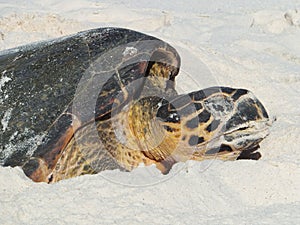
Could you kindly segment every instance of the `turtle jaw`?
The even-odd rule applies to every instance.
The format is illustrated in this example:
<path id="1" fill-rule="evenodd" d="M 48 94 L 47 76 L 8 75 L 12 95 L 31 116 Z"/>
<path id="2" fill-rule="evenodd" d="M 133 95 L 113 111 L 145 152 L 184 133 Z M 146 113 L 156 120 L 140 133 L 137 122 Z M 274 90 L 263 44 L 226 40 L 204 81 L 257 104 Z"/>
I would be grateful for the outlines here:
<path id="1" fill-rule="evenodd" d="M 215 158 L 223 160 L 248 159 L 258 159 L 262 156 L 259 152 L 255 152 L 259 147 L 260 142 L 269 134 L 269 129 L 270 125 L 269 121 L 262 121 L 260 122 L 255 122 L 243 125 L 227 131 L 224 131 L 222 135 L 214 138 L 209 142 L 205 144 L 206 148 L 204 156 L 201 153 L 201 149 L 195 152 L 192 158 L 197 160 L 202 159 L 211 159 Z"/>
<path id="2" fill-rule="evenodd" d="M 223 136 L 224 140 L 224 141 L 223 145 L 227 145 L 228 146 L 234 151 L 242 152 L 244 151 L 253 150 L 253 151 L 259 148 L 259 144 L 264 138 L 268 136 L 270 132 L 270 128 L 271 124 L 269 120 L 265 121 L 253 122 L 255 121 L 249 122 L 249 123 L 228 131 L 224 132 Z"/>

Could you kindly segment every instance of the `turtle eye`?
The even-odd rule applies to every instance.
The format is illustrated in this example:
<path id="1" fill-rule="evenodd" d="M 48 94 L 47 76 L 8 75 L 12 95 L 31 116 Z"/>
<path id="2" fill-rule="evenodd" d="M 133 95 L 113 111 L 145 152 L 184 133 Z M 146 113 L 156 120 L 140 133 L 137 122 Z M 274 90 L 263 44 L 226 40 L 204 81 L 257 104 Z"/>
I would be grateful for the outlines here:
<path id="1" fill-rule="evenodd" d="M 162 121 L 167 122 L 171 122 L 175 123 L 180 122 L 180 117 L 177 112 L 176 108 L 170 103 L 167 100 L 163 99 L 158 104 L 159 107 L 157 112 L 156 117 L 160 118 Z"/>

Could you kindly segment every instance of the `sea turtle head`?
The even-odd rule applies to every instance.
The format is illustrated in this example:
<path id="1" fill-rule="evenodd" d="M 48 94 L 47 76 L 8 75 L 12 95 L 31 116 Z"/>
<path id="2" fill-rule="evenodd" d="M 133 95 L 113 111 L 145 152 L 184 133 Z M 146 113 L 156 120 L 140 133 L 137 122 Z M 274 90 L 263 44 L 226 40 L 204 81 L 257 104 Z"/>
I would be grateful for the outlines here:
<path id="1" fill-rule="evenodd" d="M 214 135 L 215 140 L 210 143 L 211 146 L 206 154 L 222 153 L 222 152 L 231 154 L 236 153 L 240 154 L 238 158 L 251 158 L 256 159 L 260 158 L 260 153 L 251 153 L 259 148 L 259 144 L 269 133 L 269 129 L 272 123 L 266 110 L 262 104 L 250 91 L 243 89 L 237 89 L 230 97 L 225 95 L 223 103 L 230 105 L 230 109 L 225 117 L 219 117 L 220 122 L 219 133 Z M 215 119 L 222 110 L 222 104 L 219 108 L 217 102 L 215 107 L 209 107 L 209 102 L 206 107 Z"/>
<path id="2" fill-rule="evenodd" d="M 175 130 L 180 130 L 181 134 L 181 140 L 178 145 L 179 152 L 189 152 L 194 160 L 201 160 L 208 158 L 217 157 L 221 159 L 235 159 L 241 155 L 241 158 L 251 158 L 251 154 L 259 147 L 259 143 L 269 134 L 269 129 L 271 122 L 265 108 L 262 104 L 250 91 L 243 89 L 236 89 L 224 87 L 214 87 L 194 92 L 184 96 L 179 96 L 168 104 L 158 110 L 158 115 L 161 119 L 165 128 L 170 135 Z M 256 153 L 255 157 L 259 158 L 261 156 Z M 194 149 L 189 151 L 186 149 Z"/>

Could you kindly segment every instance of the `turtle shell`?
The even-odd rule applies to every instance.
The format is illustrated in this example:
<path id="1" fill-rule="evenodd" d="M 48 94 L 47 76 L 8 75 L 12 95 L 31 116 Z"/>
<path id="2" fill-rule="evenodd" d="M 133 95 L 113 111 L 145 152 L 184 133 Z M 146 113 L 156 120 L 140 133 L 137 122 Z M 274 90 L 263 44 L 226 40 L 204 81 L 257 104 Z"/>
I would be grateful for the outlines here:
<path id="1" fill-rule="evenodd" d="M 119 105 L 140 94 L 141 87 L 145 84 L 142 78 L 149 76 L 149 69 L 156 60 L 170 64 L 172 68 L 167 79 L 173 82 L 178 72 L 180 61 L 178 54 L 174 48 L 162 41 L 151 36 L 127 29 L 113 28 L 101 28 L 81 32 L 73 35 L 44 42 L 36 43 L 0 52 L 0 161 L 0 165 L 9 166 L 23 166 L 33 156 L 43 156 L 49 164 L 53 163 L 64 147 L 69 141 L 76 130 L 93 120 L 104 120 L 110 117 L 116 96 L 120 99 Z M 125 95 L 123 87 L 140 78 L 140 85 Z M 93 98 L 80 99 L 89 93 L 95 93 Z M 30 165 L 27 170 L 34 170 L 36 166 Z M 80 103 L 74 111 L 74 101 Z"/>

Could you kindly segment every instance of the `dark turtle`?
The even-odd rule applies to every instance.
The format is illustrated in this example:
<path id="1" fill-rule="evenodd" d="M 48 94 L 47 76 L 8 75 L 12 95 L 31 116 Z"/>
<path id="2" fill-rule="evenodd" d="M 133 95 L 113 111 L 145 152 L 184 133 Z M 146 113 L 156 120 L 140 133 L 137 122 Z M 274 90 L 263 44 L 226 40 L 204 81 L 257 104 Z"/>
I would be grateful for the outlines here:
<path id="1" fill-rule="evenodd" d="M 34 44 L 2 52 L 0 58 L 1 89 L 0 98 L 0 118 L 2 122 L 0 126 L 0 163 L 5 166 L 21 166 L 27 176 L 36 181 L 53 182 L 78 175 L 96 173 L 108 169 L 117 169 L 130 171 L 141 163 L 146 165 L 155 164 L 163 173 L 167 173 L 174 163 L 190 159 L 201 160 L 216 157 L 224 160 L 241 158 L 258 159 L 260 155 L 257 150 L 261 141 L 268 133 L 269 118 L 263 106 L 256 97 L 247 90 L 224 87 L 214 87 L 190 93 L 186 95 L 178 95 L 174 88 L 174 80 L 179 71 L 180 59 L 175 49 L 159 39 L 134 31 L 116 28 L 103 28 L 83 32 L 51 41 Z"/>

